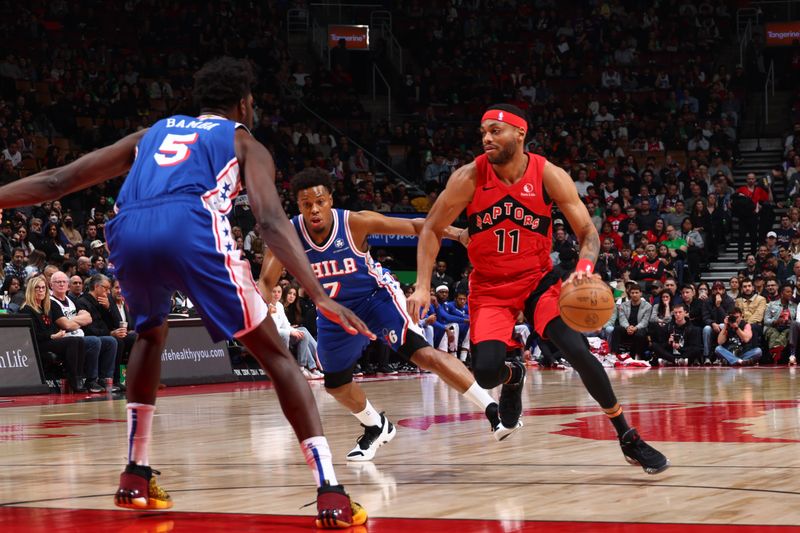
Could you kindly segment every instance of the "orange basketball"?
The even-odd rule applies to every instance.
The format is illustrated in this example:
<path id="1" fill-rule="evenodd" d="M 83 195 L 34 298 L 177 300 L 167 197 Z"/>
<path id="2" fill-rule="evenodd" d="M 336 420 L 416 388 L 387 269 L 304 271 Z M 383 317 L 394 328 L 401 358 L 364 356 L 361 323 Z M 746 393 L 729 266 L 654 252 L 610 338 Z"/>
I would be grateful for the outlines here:
<path id="1" fill-rule="evenodd" d="M 580 332 L 590 332 L 599 330 L 612 316 L 615 304 L 612 292 L 609 287 L 602 280 L 593 277 L 577 283 L 570 283 L 562 285 L 559 303 L 562 318 L 569 327 Z"/>

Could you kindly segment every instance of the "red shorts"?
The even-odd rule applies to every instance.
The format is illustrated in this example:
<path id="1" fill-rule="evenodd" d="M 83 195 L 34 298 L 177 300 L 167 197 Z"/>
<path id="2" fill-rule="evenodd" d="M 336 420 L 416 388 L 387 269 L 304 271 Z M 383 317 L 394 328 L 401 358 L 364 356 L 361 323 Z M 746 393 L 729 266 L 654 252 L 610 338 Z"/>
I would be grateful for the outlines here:
<path id="1" fill-rule="evenodd" d="M 504 342 L 511 348 L 519 347 L 518 343 L 512 339 L 519 312 L 524 312 L 526 318 L 540 336 L 545 337 L 544 331 L 548 323 L 560 314 L 558 303 L 561 287 L 561 281 L 552 271 L 543 276 L 538 276 L 522 283 L 495 285 L 488 284 L 476 279 L 471 279 L 469 300 L 470 324 L 470 339 L 473 344 L 493 339 Z"/>

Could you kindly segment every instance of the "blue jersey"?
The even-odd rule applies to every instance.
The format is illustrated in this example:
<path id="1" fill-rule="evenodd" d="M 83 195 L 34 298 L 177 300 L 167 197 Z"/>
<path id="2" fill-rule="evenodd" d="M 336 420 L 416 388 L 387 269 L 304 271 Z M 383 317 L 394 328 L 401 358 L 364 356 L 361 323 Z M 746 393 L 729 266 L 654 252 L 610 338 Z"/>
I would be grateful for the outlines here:
<path id="1" fill-rule="evenodd" d="M 301 216 L 296 216 L 292 220 L 313 270 L 319 281 L 332 298 L 350 309 L 366 323 L 369 328 L 393 350 L 398 351 L 407 343 L 409 330 L 413 332 L 422 340 L 424 334 L 407 313 L 405 297 L 397 281 L 365 252 L 360 251 L 352 236 L 349 226 L 350 210 L 332 209 L 333 216 L 331 232 L 324 244 L 317 245 L 309 235 Z M 317 323 L 318 333 L 318 355 L 327 373 L 352 369 L 368 342 L 367 338 L 361 335 L 350 335 L 339 326 L 318 313 Z"/>
<path id="2" fill-rule="evenodd" d="M 242 188 L 238 163 L 234 148 L 234 129 L 245 126 L 221 117 L 210 115 L 195 117 L 177 115 L 156 122 L 139 141 L 136 152 L 136 158 L 116 201 L 116 210 L 123 210 L 126 205 L 165 199 L 170 196 L 195 196 L 202 201 L 206 209 L 226 213 L 232 208 L 232 201 Z"/>
<path id="3" fill-rule="evenodd" d="M 114 206 L 118 213 L 106 226 L 106 235 L 114 264 L 137 331 L 142 332 L 163 323 L 170 311 L 171 296 L 177 289 L 188 294 L 215 341 L 239 337 L 259 326 L 268 315 L 268 309 L 260 295 L 248 264 L 236 248 L 227 214 L 233 208 L 232 200 L 242 188 L 239 164 L 234 149 L 235 130 L 242 125 L 218 116 L 205 115 L 200 117 L 176 116 L 158 121 L 141 138 L 136 148 L 136 158 Z"/>
<path id="4" fill-rule="evenodd" d="M 349 228 L 349 210 L 333 209 L 332 230 L 326 242 L 318 246 L 310 236 L 300 215 L 294 217 L 292 221 L 297 231 L 315 275 L 331 297 L 346 306 L 350 303 L 355 303 L 371 296 L 378 288 L 394 281 L 388 279 L 388 273 L 383 270 L 379 263 L 375 263 L 368 252 L 361 252 L 354 241 Z"/>

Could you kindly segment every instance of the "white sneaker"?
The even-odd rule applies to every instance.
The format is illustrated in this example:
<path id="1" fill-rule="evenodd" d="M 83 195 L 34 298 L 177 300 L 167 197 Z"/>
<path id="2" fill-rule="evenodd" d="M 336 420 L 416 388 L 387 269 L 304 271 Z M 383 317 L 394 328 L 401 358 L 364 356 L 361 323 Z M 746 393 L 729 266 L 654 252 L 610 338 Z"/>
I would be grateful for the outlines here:
<path id="1" fill-rule="evenodd" d="M 706 366 L 711 366 L 712 364 L 712 363 L 709 357 L 706 357 L 703 364 Z"/>
<path id="2" fill-rule="evenodd" d="M 519 429 L 523 427 L 523 423 L 521 419 L 519 419 L 514 427 L 510 428 L 505 427 L 500 420 L 499 415 L 499 407 L 497 403 L 492 403 L 487 408 L 485 413 L 489 421 L 494 438 L 498 441 L 504 440 Z"/>
<path id="3" fill-rule="evenodd" d="M 324 379 L 324 374 L 317 369 L 314 369 L 309 372 L 312 377 L 311 379 L 316 379 L 314 380 L 320 379 Z"/>
<path id="4" fill-rule="evenodd" d="M 381 411 L 381 426 L 364 426 L 364 432 L 357 440 L 357 444 L 346 456 L 347 460 L 352 461 L 369 461 L 373 459 L 379 447 L 391 441 L 396 436 L 396 430 L 394 426 L 385 416 Z"/>
<path id="5" fill-rule="evenodd" d="M 517 421 L 516 426 L 511 428 L 507 428 L 503 426 L 502 422 L 498 423 L 493 429 L 493 434 L 494 438 L 498 441 L 502 441 L 508 437 L 519 429 L 523 427 L 523 423 L 521 419 Z"/>
<path id="6" fill-rule="evenodd" d="M 305 379 L 310 380 L 311 380 L 315 379 L 310 371 L 304 367 L 300 367 L 301 372 Z"/>
<path id="7" fill-rule="evenodd" d="M 795 355 L 790 355 L 788 363 L 790 366 L 794 366 L 797 364 L 797 360 Z"/>

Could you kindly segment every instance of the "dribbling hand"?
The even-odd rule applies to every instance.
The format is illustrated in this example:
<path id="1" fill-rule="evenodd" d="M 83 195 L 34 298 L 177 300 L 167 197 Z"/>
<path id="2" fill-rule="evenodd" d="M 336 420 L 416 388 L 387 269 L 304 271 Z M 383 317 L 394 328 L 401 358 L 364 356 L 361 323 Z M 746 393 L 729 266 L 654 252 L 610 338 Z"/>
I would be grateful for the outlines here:
<path id="1" fill-rule="evenodd" d="M 594 274 L 587 272 L 583 270 L 576 270 L 568 277 L 564 284 L 573 283 L 579 284 L 583 282 L 593 278 L 600 280 L 601 278 L 599 274 Z"/>
<path id="2" fill-rule="evenodd" d="M 411 296 L 407 300 L 407 310 L 414 323 L 419 323 L 421 317 L 427 310 L 430 304 L 430 291 L 423 288 L 417 288 Z"/>
<path id="3" fill-rule="evenodd" d="M 328 319 L 338 324 L 351 335 L 361 334 L 374 341 L 376 337 L 369 329 L 363 321 L 350 310 L 334 301 L 329 297 L 326 296 L 319 301 L 315 303 L 319 312 Z"/>

